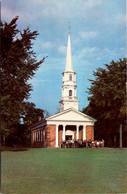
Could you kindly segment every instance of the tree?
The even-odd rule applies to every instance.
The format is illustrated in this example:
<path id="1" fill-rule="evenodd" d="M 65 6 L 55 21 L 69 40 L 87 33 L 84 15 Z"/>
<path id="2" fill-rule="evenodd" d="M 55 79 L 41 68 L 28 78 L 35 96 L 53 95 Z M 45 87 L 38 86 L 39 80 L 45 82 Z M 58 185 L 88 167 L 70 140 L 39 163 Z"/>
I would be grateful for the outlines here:
<path id="1" fill-rule="evenodd" d="M 107 145 L 110 146 L 118 146 L 119 142 L 119 128 L 120 124 L 124 124 L 122 125 L 125 126 L 125 121 L 126 117 L 126 59 L 124 58 L 125 59 L 120 59 L 117 62 L 111 61 L 110 65 L 106 64 L 105 65 L 106 68 L 98 68 L 96 72 L 93 73 L 94 77 L 95 75 L 95 80 L 90 80 L 91 82 L 91 87 L 90 87 L 88 92 L 90 96 L 88 97 L 89 103 L 88 107 L 84 109 L 83 108 L 83 112 L 92 116 L 96 119 L 97 119 L 97 122 L 95 126 L 95 138 L 102 138 L 106 139 Z M 124 141 L 126 141 L 126 134 L 124 136 Z M 125 131 L 125 127 L 124 128 L 124 132 L 126 133 Z"/>
<path id="2" fill-rule="evenodd" d="M 12 20 L 8 25 L 6 22 L 1 22 L 1 51 L 2 49 L 1 56 L 1 74 L 2 72 L 1 81 L 1 97 L 2 95 L 1 104 L 1 108 L 2 110 L 1 115 L 1 119 L 2 135 L 7 136 L 11 133 L 13 133 L 15 129 L 15 126 L 19 124 L 20 122 L 21 115 L 24 109 L 24 103 L 29 97 L 30 93 L 29 93 L 32 89 L 32 85 L 28 84 L 28 80 L 34 76 L 35 72 L 45 60 L 45 57 L 41 60 L 38 62 L 36 59 L 35 53 L 32 49 L 33 44 L 33 40 L 35 40 L 38 34 L 37 31 L 33 31 L 32 33 L 28 26 L 22 33 L 21 31 L 17 29 L 17 25 L 16 23 L 18 19 L 18 17 L 14 17 Z"/>
<path id="3" fill-rule="evenodd" d="M 39 121 L 39 118 L 44 119 L 44 110 L 42 109 L 36 108 L 35 104 L 33 103 L 28 102 L 24 102 L 24 108 L 22 114 L 23 122 L 15 125 L 15 131 L 13 133 L 9 133 L 9 135 L 6 139 L 6 145 L 13 146 L 11 145 L 26 146 L 30 146 L 31 142 L 31 131 L 30 126 L 34 124 Z"/>
<path id="4" fill-rule="evenodd" d="M 25 124 L 29 127 L 34 124 L 40 119 L 38 118 L 43 119 L 44 119 L 44 110 L 39 108 L 36 108 L 35 104 L 34 103 L 26 102 L 24 105 L 25 109 L 24 107 L 23 116 L 23 120 L 24 124 Z"/>

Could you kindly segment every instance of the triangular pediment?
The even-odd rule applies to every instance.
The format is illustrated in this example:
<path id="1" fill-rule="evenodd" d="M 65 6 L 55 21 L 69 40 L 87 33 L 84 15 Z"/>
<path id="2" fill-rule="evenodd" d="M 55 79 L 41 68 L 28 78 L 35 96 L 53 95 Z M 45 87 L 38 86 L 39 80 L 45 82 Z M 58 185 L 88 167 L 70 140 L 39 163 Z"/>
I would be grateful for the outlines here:
<path id="1" fill-rule="evenodd" d="M 68 109 L 64 111 L 59 113 L 47 118 L 46 120 L 49 121 L 90 121 L 95 122 L 96 120 L 91 117 L 76 110 L 71 108 Z"/>

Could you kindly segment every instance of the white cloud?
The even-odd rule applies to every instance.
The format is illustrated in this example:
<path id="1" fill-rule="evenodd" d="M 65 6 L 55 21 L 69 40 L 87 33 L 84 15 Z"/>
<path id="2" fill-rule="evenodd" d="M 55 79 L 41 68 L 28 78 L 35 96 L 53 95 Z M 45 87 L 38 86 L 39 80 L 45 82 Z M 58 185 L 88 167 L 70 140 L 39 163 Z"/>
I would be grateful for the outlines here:
<path id="1" fill-rule="evenodd" d="M 27 7 L 25 11 L 25 8 L 23 13 L 22 10 L 18 9 L 13 9 L 10 7 L 3 7 L 2 5 L 1 13 L 1 17 L 4 22 L 4 20 L 7 21 L 11 21 L 13 17 L 14 18 L 15 16 L 19 16 L 18 22 L 17 23 L 25 24 L 28 25 L 29 21 L 32 21 L 33 19 L 32 13 L 31 15 L 28 10 L 27 11 Z"/>
<path id="2" fill-rule="evenodd" d="M 92 0 L 88 0 L 87 2 L 87 6 L 90 7 L 98 6 L 98 5 L 102 4 L 102 0 L 96 0 L 98 1 Z"/>
<path id="3" fill-rule="evenodd" d="M 103 3 L 102 0 L 79 0 L 77 3 L 77 0 L 70 0 L 72 1 L 66 0 L 41 0 L 27 0 L 27 3 L 26 0 L 19 1 L 19 3 L 16 2 L 16 0 L 14 0 L 16 5 L 16 9 L 13 9 L 13 6 L 6 8 L 2 4 L 2 17 L 5 18 L 9 18 L 9 19 L 15 16 L 15 15 L 19 15 L 23 23 L 29 23 L 36 20 L 37 18 L 40 19 L 48 18 L 55 19 L 58 21 L 64 18 L 70 19 L 75 18 L 83 17 L 84 19 L 91 11 L 91 14 L 94 13 L 94 18 L 96 14 L 99 6 Z"/>
<path id="4" fill-rule="evenodd" d="M 85 57 L 93 59 L 91 58 L 96 57 L 96 60 L 98 56 L 99 57 L 102 59 L 106 57 L 112 57 L 112 59 L 120 54 L 123 54 L 125 52 L 125 48 L 121 47 L 122 48 L 117 48 L 113 49 L 106 47 L 102 48 L 96 47 L 89 47 L 82 49 L 80 55 L 80 57 Z"/>
<path id="5" fill-rule="evenodd" d="M 42 73 L 50 71 L 55 70 L 62 72 L 63 71 L 65 67 L 66 59 L 61 57 L 62 58 L 54 57 L 48 57 L 45 61 L 40 67 L 38 70 L 38 74 L 42 74 Z"/>
<path id="6" fill-rule="evenodd" d="M 115 19 L 117 24 L 124 25 L 126 24 L 126 15 L 124 14 L 117 14 Z"/>
<path id="7" fill-rule="evenodd" d="M 91 21 L 92 23 L 100 21 L 100 23 L 104 23 L 105 27 L 111 26 L 113 23 L 118 26 L 118 23 L 121 24 L 125 23 L 125 14 L 120 11 L 118 14 L 114 13 L 112 18 L 111 14 L 109 15 L 106 14 L 106 10 L 108 10 L 108 2 L 107 5 L 105 0 L 77 0 L 65 0 L 34 0 L 18 0 L 18 2 L 15 1 L 17 0 L 13 0 L 16 5 L 14 10 L 13 6 L 9 7 L 5 6 L 3 1 L 2 10 L 1 8 L 2 14 L 2 18 L 6 20 L 6 19 L 10 19 L 17 15 L 19 15 L 19 22 L 22 24 L 29 24 L 33 25 L 33 22 L 37 22 L 39 21 L 43 22 L 47 19 L 50 19 L 55 21 L 55 26 L 60 25 L 61 25 L 61 19 L 66 20 L 70 20 L 72 23 L 72 27 L 73 25 L 73 20 L 84 19 L 84 22 Z M 92 31 L 88 32 L 81 32 L 81 37 L 85 39 L 90 37 L 95 37 L 99 34 L 98 33 L 97 31 Z M 117 2 L 115 6 L 118 6 Z"/>
<path id="8" fill-rule="evenodd" d="M 34 87 L 36 84 L 36 86 L 41 84 L 44 83 L 49 82 L 49 80 L 43 80 L 35 78 L 31 79 L 29 81 L 30 85 L 31 83 Z"/>
<path id="9" fill-rule="evenodd" d="M 40 46 L 44 49 L 50 49 L 54 47 L 54 44 L 51 42 L 41 42 Z"/>
<path id="10" fill-rule="evenodd" d="M 44 11 L 39 12 L 40 15 L 40 12 L 42 16 L 49 17 L 54 17 L 58 19 L 59 18 L 68 18 L 83 17 L 89 13 L 90 9 L 93 9 L 94 12 L 96 8 L 97 9 L 99 8 L 97 7 L 103 3 L 102 0 L 96 0 L 98 1 L 92 0 L 80 0 L 77 4 L 77 0 L 70 0 L 72 1 L 64 0 L 48 0 L 44 1 L 40 0 L 34 1 L 36 0 L 31 0 L 32 4 L 36 7 L 34 8 L 39 7 L 40 9 L 38 10 L 41 10 L 41 8 L 46 8 L 42 10 Z"/>
<path id="11" fill-rule="evenodd" d="M 74 61 L 75 59 L 76 63 L 80 63 L 78 61 L 82 60 L 81 61 L 83 60 L 84 62 L 84 57 L 87 61 L 87 59 L 91 59 L 96 57 L 98 54 L 100 50 L 98 47 L 85 47 L 87 48 L 83 48 L 82 50 L 76 52 L 74 57 L 73 55 L 72 57 Z"/>
<path id="12" fill-rule="evenodd" d="M 109 31 L 109 29 L 114 30 L 114 31 L 118 29 L 118 31 L 120 27 L 125 27 L 126 25 L 126 12 L 124 13 L 118 13 L 110 15 L 106 14 L 105 15 L 103 18 L 103 23 L 105 30 Z"/>
<path id="13" fill-rule="evenodd" d="M 97 67 L 99 64 L 102 65 L 106 63 L 110 63 L 111 60 L 117 60 L 122 57 L 125 57 L 125 52 L 126 52 L 124 47 L 116 48 L 114 49 L 106 47 L 102 48 L 96 47 L 87 47 L 81 50 L 76 52 L 74 56 L 72 58 L 73 64 L 78 64 L 78 66 L 76 66 L 82 68 L 84 65 L 84 64 L 88 64 L 92 64 L 92 65 Z M 86 69 L 86 65 L 85 66 Z"/>
<path id="14" fill-rule="evenodd" d="M 48 51 L 52 51 L 50 50 L 53 49 L 55 47 L 55 43 L 50 41 L 45 41 L 45 42 L 40 38 L 39 38 L 34 42 L 33 49 L 36 51 L 34 52 L 39 52 L 39 59 L 42 58 L 40 59 L 44 58 L 41 56 L 47 56 L 48 55 Z"/>
<path id="15" fill-rule="evenodd" d="M 8 8 L 3 8 L 2 7 L 1 12 L 2 17 L 6 18 L 8 20 L 12 19 L 14 17 L 14 13 L 13 10 L 12 10 Z M 16 12 L 15 15 L 17 15 Z"/>
<path id="16" fill-rule="evenodd" d="M 95 53 L 98 49 L 97 47 L 87 47 L 83 49 L 82 48 L 81 53 L 86 55 L 90 53 L 91 55 L 91 53 Z"/>
<path id="17" fill-rule="evenodd" d="M 97 37 L 97 36 L 101 33 L 97 31 L 84 31 L 86 32 L 81 32 L 79 33 L 82 38 L 85 39 L 89 39 Z"/>
<path id="18" fill-rule="evenodd" d="M 67 49 L 67 47 L 63 45 L 60 45 L 57 50 L 58 50 L 58 52 L 65 54 Z"/>

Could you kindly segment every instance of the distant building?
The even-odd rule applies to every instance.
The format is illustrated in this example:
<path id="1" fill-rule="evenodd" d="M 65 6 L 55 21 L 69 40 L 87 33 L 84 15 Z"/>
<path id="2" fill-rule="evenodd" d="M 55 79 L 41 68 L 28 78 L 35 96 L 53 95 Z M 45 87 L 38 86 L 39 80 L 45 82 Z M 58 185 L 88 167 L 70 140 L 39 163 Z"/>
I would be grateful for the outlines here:
<path id="1" fill-rule="evenodd" d="M 71 43 L 70 37 L 70 33 L 69 31 L 68 38 L 67 51 L 66 66 L 65 71 L 61 74 L 63 75 L 62 92 L 62 97 L 60 102 L 60 113 L 58 113 L 54 115 L 47 118 L 48 119 L 38 121 L 36 124 L 31 127 L 31 143 L 32 147 L 46 147 L 50 148 L 61 147 L 61 141 L 71 139 L 78 140 L 90 140 L 88 139 L 94 140 L 94 124 L 96 120 L 89 116 L 78 111 L 79 101 L 77 98 L 76 89 L 77 88 L 76 81 L 76 72 L 74 72 L 72 64 Z"/>

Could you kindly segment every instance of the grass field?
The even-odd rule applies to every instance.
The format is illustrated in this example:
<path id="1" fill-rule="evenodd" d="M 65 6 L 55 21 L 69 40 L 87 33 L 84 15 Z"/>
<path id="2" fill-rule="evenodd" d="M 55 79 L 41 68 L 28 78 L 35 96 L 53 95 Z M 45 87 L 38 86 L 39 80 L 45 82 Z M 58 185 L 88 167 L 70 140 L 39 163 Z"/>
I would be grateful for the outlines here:
<path id="1" fill-rule="evenodd" d="M 30 194 L 53 193 L 127 193 L 126 186 L 126 158 L 127 154 L 126 149 L 112 149 L 108 148 L 100 149 L 45 149 L 41 148 L 37 149 L 34 149 L 29 149 L 26 151 L 20 151 L 16 152 L 10 151 L 3 151 L 1 155 L 2 157 L 2 166 L 1 164 L 2 172 L 1 176 L 2 180 L 2 194 Z"/>

